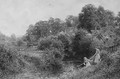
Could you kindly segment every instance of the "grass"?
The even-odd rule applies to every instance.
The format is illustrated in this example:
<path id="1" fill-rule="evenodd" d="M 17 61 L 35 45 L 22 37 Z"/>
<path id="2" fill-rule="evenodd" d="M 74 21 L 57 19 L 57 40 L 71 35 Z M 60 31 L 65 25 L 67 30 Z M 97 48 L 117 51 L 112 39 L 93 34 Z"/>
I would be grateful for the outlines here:
<path id="1" fill-rule="evenodd" d="M 68 79 L 119 79 L 120 77 L 120 58 L 117 54 L 116 56 L 112 54 L 105 54 L 104 56 L 103 54 L 103 59 L 102 60 L 98 65 L 92 66 L 85 68 L 80 69 L 79 73 L 74 76 Z M 115 52 L 114 54 L 116 54 Z"/>
<path id="2" fill-rule="evenodd" d="M 22 55 L 24 55 L 29 56 L 27 57 L 29 58 L 24 60 L 27 61 L 30 65 L 27 65 L 26 64 L 26 68 L 25 68 L 23 73 L 18 74 L 14 75 L 8 75 L 5 77 L 4 75 L 4 78 L 2 76 L 0 79 L 118 79 L 120 78 L 120 55 L 119 50 L 115 53 L 108 53 L 104 51 L 103 52 L 101 55 L 102 60 L 99 64 L 90 66 L 86 68 L 86 67 L 76 69 L 73 64 L 65 65 L 64 68 L 64 72 L 59 74 L 60 75 L 52 76 L 45 75 L 46 72 L 44 72 L 42 73 L 41 71 L 37 72 L 38 70 L 33 64 L 37 63 L 39 65 L 41 64 L 39 63 L 38 63 L 40 59 L 42 55 L 43 54 L 39 54 L 39 52 L 35 52 L 33 55 L 33 53 L 25 52 L 27 53 L 22 53 Z M 28 59 L 31 58 L 32 58 L 32 60 Z M 31 64 L 32 63 L 31 65 L 30 63 L 31 60 Z"/>

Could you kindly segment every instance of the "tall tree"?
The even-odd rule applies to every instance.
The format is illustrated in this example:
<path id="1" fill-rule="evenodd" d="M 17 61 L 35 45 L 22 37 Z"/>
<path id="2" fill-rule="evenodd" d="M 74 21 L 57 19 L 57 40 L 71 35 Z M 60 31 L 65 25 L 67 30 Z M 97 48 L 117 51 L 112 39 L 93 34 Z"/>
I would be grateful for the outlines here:
<path id="1" fill-rule="evenodd" d="M 86 6 L 82 8 L 82 11 L 79 15 L 79 19 L 80 23 L 78 27 L 78 29 L 81 27 L 87 29 L 90 33 L 91 31 L 92 30 L 93 30 L 97 28 L 98 27 L 99 27 L 98 19 L 99 19 L 96 13 L 97 9 L 94 5 L 90 4 L 86 5 Z"/>
<path id="2" fill-rule="evenodd" d="M 50 29 L 50 33 L 53 35 L 55 35 L 64 30 L 63 27 L 64 29 L 63 25 L 64 27 L 64 22 L 58 18 L 50 18 L 48 21 Z"/>

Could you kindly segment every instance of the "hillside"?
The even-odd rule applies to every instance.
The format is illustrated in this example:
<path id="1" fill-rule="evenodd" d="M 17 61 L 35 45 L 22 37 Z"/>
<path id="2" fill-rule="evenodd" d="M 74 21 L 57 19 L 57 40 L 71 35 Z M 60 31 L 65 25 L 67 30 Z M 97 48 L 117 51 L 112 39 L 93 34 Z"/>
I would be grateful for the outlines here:
<path id="1" fill-rule="evenodd" d="M 105 10 L 103 6 L 95 7 L 95 6 L 91 4 L 86 4 L 82 9 L 78 16 L 73 16 L 71 15 L 67 17 L 64 21 L 59 18 L 50 18 L 47 20 L 42 21 L 42 20 L 37 22 L 33 25 L 29 25 L 29 27 L 26 31 L 26 34 L 21 37 L 17 38 L 16 37 L 15 35 L 11 35 L 11 37 L 8 37 L 1 33 L 0 34 L 0 79 L 119 79 L 120 77 L 120 32 L 119 34 L 120 26 L 120 12 L 119 14 L 115 16 L 113 12 L 109 10 Z M 99 62 L 94 61 L 99 59 Z"/>

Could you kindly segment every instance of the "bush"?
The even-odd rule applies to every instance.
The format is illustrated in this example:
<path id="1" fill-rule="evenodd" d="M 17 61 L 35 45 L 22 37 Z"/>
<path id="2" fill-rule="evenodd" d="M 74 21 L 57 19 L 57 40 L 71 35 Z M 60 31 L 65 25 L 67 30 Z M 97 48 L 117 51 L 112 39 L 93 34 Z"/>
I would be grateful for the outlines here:
<path id="1" fill-rule="evenodd" d="M 95 49 L 92 44 L 93 44 L 93 41 L 91 36 L 90 35 L 86 35 L 88 34 L 87 31 L 86 31 L 82 29 L 80 30 L 76 33 L 72 42 L 72 50 L 74 53 L 75 58 L 80 59 L 82 60 L 80 61 L 83 61 L 83 57 L 87 57 L 88 58 L 94 54 L 95 53 Z"/>
<path id="2" fill-rule="evenodd" d="M 3 72 L 11 72 L 9 73 L 13 72 L 11 73 L 17 73 L 21 71 L 21 67 L 19 63 L 20 60 L 17 58 L 19 57 L 16 51 L 12 49 L 11 49 L 4 45 L 0 45 L 0 71 Z"/>
<path id="3" fill-rule="evenodd" d="M 66 55 L 70 55 L 71 49 L 70 51 L 71 42 L 71 38 L 67 35 L 61 34 L 57 36 L 51 36 L 44 38 L 40 39 L 38 45 L 38 49 L 40 50 L 47 51 L 45 52 L 44 52 L 41 60 L 43 60 L 39 62 L 43 64 L 37 65 L 36 63 L 36 67 L 42 69 L 44 70 L 42 71 L 46 71 L 56 74 L 62 71 L 63 69 L 63 60 L 65 56 Z"/>
<path id="4" fill-rule="evenodd" d="M 114 77 L 118 77 L 119 79 L 120 75 L 119 72 L 120 74 L 120 55 L 117 54 L 116 56 L 116 53 L 111 54 L 106 51 L 102 51 L 101 56 L 101 60 L 100 64 L 96 66 L 94 71 L 91 73 L 96 74 L 100 74 L 100 75 L 98 78 L 96 75 L 97 78 L 95 79 L 99 79 L 99 77 L 104 77 L 102 78 L 104 79 L 109 79 L 107 78 L 112 79 L 114 79 Z"/>
<path id="5" fill-rule="evenodd" d="M 55 48 L 62 52 L 63 50 L 63 46 L 62 42 L 54 38 L 52 37 L 54 36 L 48 36 L 50 37 L 41 38 L 38 43 L 38 49 L 40 50 L 44 50 L 51 49 Z"/>
<path id="6" fill-rule="evenodd" d="M 58 74 L 62 73 L 63 69 L 62 59 L 63 57 L 60 52 L 60 51 L 57 50 L 57 49 L 53 49 L 51 50 L 47 50 L 43 52 L 42 53 L 41 57 L 37 58 L 39 57 L 27 57 L 28 60 L 29 58 L 28 62 L 32 63 L 36 71 L 36 72 L 43 73 L 45 75 L 60 75 Z"/>
<path id="7" fill-rule="evenodd" d="M 44 58 L 44 69 L 50 73 L 53 74 L 57 75 L 58 74 L 61 72 L 62 72 L 63 68 L 62 59 L 62 57 L 59 53 L 59 51 L 53 50 L 49 51 L 46 55 L 45 53 L 43 60 Z"/>
<path id="8" fill-rule="evenodd" d="M 58 40 L 60 40 L 63 44 L 64 48 L 64 52 L 67 57 L 68 55 L 68 57 L 72 55 L 71 50 L 72 37 L 73 36 L 70 36 L 66 34 L 62 34 L 58 35 Z"/>

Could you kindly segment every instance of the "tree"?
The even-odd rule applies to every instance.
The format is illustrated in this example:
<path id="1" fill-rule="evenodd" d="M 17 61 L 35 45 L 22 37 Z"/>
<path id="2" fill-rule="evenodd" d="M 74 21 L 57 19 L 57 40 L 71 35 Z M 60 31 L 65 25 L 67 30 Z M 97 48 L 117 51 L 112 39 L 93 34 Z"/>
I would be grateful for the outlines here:
<path id="1" fill-rule="evenodd" d="M 62 54 L 63 50 L 64 52 L 63 43 L 55 37 L 52 36 L 48 36 L 50 37 L 41 38 L 38 43 L 38 47 L 37 45 L 38 49 L 39 50 L 43 50 L 43 51 L 52 49 L 56 49 L 59 50 Z"/>
<path id="2" fill-rule="evenodd" d="M 98 19 L 99 19 L 96 13 L 97 9 L 96 7 L 93 6 L 95 5 L 89 4 L 87 5 L 86 6 L 82 8 L 82 12 L 79 14 L 79 18 L 80 24 L 78 25 L 78 29 L 81 28 L 81 27 L 87 29 L 90 33 L 92 29 L 93 30 L 94 30 L 98 27 L 99 27 Z"/>
<path id="3" fill-rule="evenodd" d="M 17 35 L 13 34 L 12 33 L 11 38 L 13 41 L 16 41 L 16 36 Z"/>
<path id="4" fill-rule="evenodd" d="M 39 21 L 41 22 L 37 22 L 34 27 L 34 31 L 33 35 L 37 35 L 37 38 L 44 37 L 48 36 L 50 33 L 50 28 L 48 22 L 49 21 Z"/>
<path id="5" fill-rule="evenodd" d="M 76 16 L 70 15 L 65 19 L 66 21 L 67 28 L 68 27 L 76 27 L 79 22 L 78 17 Z"/>
<path id="6" fill-rule="evenodd" d="M 58 18 L 50 18 L 48 21 L 50 29 L 50 33 L 53 35 L 55 35 L 64 30 L 64 22 Z"/>
<path id="7" fill-rule="evenodd" d="M 101 27 L 112 26 L 116 25 L 115 24 L 114 21 L 115 21 L 115 17 L 113 12 L 109 10 L 105 10 L 102 6 L 99 6 L 97 10 L 97 15 L 99 18 L 99 23 Z"/>
<path id="8" fill-rule="evenodd" d="M 106 17 L 106 13 L 103 7 L 101 6 L 99 6 L 97 10 L 97 14 L 99 18 L 99 23 L 101 27 L 106 27 L 107 25 L 107 21 L 106 23 L 107 18 Z"/>
<path id="9" fill-rule="evenodd" d="M 95 52 L 94 46 L 93 48 L 92 46 L 92 38 L 88 36 L 90 35 L 86 35 L 89 33 L 85 30 L 81 29 L 75 34 L 73 41 L 72 42 L 72 51 L 75 53 L 73 54 L 76 59 L 80 59 L 82 62 L 84 57 L 90 58 L 88 57 L 92 56 Z"/>
<path id="10" fill-rule="evenodd" d="M 108 24 L 108 26 L 113 26 L 114 28 L 115 24 L 115 17 L 113 12 L 109 10 L 106 10 L 106 16 Z"/>
<path id="11" fill-rule="evenodd" d="M 86 5 L 85 7 L 83 7 L 82 11 L 79 15 L 79 19 L 80 23 L 78 26 L 78 29 L 81 28 L 81 27 L 87 29 L 90 33 L 91 31 L 92 30 L 100 30 L 102 27 L 113 26 L 114 28 L 115 24 L 115 17 L 113 12 L 109 10 L 105 10 L 102 6 L 100 6 L 97 8 L 93 5 L 91 4 Z"/>
<path id="12" fill-rule="evenodd" d="M 50 35 L 50 30 L 49 26 L 48 21 L 40 21 L 38 22 L 34 25 L 30 25 L 27 31 L 26 36 L 26 40 L 28 44 L 29 45 L 27 46 L 32 45 L 36 44 L 39 38 L 41 38 L 46 37 Z"/>
<path id="13" fill-rule="evenodd" d="M 116 25 L 119 26 L 120 26 L 120 12 L 118 12 L 116 19 Z"/>

